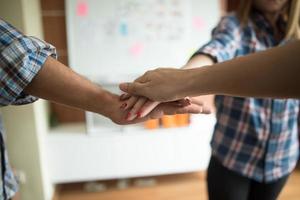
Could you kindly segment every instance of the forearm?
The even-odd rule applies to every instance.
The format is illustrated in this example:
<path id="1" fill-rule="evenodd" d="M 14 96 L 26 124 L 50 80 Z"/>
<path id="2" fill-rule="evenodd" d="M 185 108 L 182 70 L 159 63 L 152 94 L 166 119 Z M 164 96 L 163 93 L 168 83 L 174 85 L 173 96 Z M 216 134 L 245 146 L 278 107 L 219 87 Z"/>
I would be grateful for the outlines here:
<path id="1" fill-rule="evenodd" d="M 201 55 L 196 55 L 189 60 L 186 64 L 186 65 L 181 68 L 183 69 L 187 69 L 198 68 L 200 67 L 214 64 L 214 61 L 208 56 L 200 54 Z"/>
<path id="2" fill-rule="evenodd" d="M 59 103 L 99 113 L 107 116 L 109 106 L 107 105 L 111 97 L 108 92 L 104 90 L 100 87 L 79 75 L 61 63 L 50 57 L 48 57 L 43 67 L 36 76 L 30 84 L 25 88 L 25 92 L 32 95 L 45 99 Z"/>
<path id="3" fill-rule="evenodd" d="M 186 65 L 181 68 L 184 69 L 192 69 L 210 65 L 214 64 L 214 62 L 212 58 L 206 55 L 201 54 L 193 56 L 189 61 L 188 61 Z M 201 101 L 213 112 L 214 112 L 215 108 L 214 99 L 215 95 L 202 95 L 197 97 L 197 99 Z"/>
<path id="4" fill-rule="evenodd" d="M 299 66 L 300 60 L 299 54 L 300 50 L 300 42 L 298 41 L 286 45 L 286 46 L 270 49 L 270 50 L 242 57 L 226 62 L 200 68 L 188 70 L 187 77 L 188 82 L 186 90 L 190 92 L 190 95 L 220 94 L 225 95 L 264 97 L 278 97 L 282 98 L 295 97 L 300 98 L 300 78 L 299 80 L 300 68 Z"/>

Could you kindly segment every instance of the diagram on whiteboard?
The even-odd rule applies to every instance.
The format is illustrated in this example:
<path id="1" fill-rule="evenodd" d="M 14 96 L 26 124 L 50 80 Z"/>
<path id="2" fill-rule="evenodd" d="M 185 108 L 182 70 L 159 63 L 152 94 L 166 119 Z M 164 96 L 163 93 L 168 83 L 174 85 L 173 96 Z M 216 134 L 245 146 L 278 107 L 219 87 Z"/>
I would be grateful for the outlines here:
<path id="1" fill-rule="evenodd" d="M 202 0 L 89 0 L 66 0 L 67 12 L 68 45 L 70 61 L 70 65 L 78 72 L 92 79 L 108 82 L 122 81 L 136 76 L 150 69 L 160 67 L 179 67 L 185 63 L 191 51 L 202 44 L 198 41 L 208 40 L 210 29 L 215 25 L 219 15 L 217 1 L 209 6 L 199 3 Z M 211 7 L 212 12 L 207 11 L 207 7 Z M 198 5 L 199 11 L 194 9 Z"/>

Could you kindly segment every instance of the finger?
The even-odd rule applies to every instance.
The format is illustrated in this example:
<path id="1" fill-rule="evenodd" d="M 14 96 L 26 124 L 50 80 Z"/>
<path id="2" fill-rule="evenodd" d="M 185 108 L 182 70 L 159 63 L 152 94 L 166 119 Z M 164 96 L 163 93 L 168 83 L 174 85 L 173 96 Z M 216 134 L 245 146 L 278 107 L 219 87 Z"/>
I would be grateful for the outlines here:
<path id="1" fill-rule="evenodd" d="M 185 104 L 187 105 L 191 105 L 191 99 L 189 97 L 185 97 L 184 100 Z"/>
<path id="2" fill-rule="evenodd" d="M 177 102 L 179 106 L 184 106 L 182 107 L 187 106 L 191 105 L 191 99 L 188 97 L 186 97 L 182 99 L 175 101 Z"/>
<path id="3" fill-rule="evenodd" d="M 127 121 L 131 121 L 137 118 L 137 115 L 133 113 L 129 112 L 126 118 Z"/>
<path id="4" fill-rule="evenodd" d="M 158 106 L 158 107 L 164 115 L 174 115 L 178 112 L 177 111 L 180 107 L 177 106 L 169 103 L 163 103 Z"/>
<path id="5" fill-rule="evenodd" d="M 146 72 L 143 74 L 143 75 L 134 80 L 134 82 L 143 83 L 145 83 L 149 81 L 149 73 L 153 72 L 151 70 Z"/>
<path id="6" fill-rule="evenodd" d="M 213 109 L 213 107 L 209 107 L 204 104 L 203 99 L 199 98 L 195 97 L 197 98 L 191 98 L 191 102 L 196 105 L 202 106 L 202 114 L 211 114 Z"/>
<path id="7" fill-rule="evenodd" d="M 144 117 L 144 118 L 147 117 L 151 119 L 158 119 L 162 117 L 163 117 L 164 113 L 162 109 L 158 106 L 153 109 L 155 110 L 152 110 L 149 114 Z"/>
<path id="8" fill-rule="evenodd" d="M 128 120 L 132 120 L 136 118 L 136 117 L 139 118 L 141 117 L 141 113 L 139 111 L 143 106 L 147 100 L 146 98 L 142 97 L 140 97 L 134 105 L 130 112 L 132 115 L 132 117 Z"/>
<path id="9" fill-rule="evenodd" d="M 169 102 L 166 103 L 171 104 L 174 106 L 183 107 L 188 106 L 192 104 L 191 101 L 192 100 L 188 97 L 178 100 Z"/>
<path id="10" fill-rule="evenodd" d="M 160 107 L 158 106 L 147 115 L 143 117 L 139 118 L 135 118 L 135 119 L 131 121 L 128 121 L 126 122 L 131 124 L 134 123 L 138 123 L 143 122 L 147 120 L 153 119 L 157 119 L 161 118 L 164 114 L 162 110 L 158 108 Z"/>
<path id="11" fill-rule="evenodd" d="M 135 104 L 138 100 L 138 97 L 136 96 L 132 96 L 121 106 L 126 105 L 122 108 L 125 110 L 131 109 Z"/>
<path id="12" fill-rule="evenodd" d="M 160 104 L 160 102 L 154 101 L 152 101 L 148 100 L 143 106 L 139 112 L 140 116 L 140 117 L 144 117 L 149 114 L 152 110 Z"/>
<path id="13" fill-rule="evenodd" d="M 192 104 L 197 104 L 195 105 L 203 106 L 204 104 L 203 100 L 201 100 L 197 98 L 190 98 Z"/>
<path id="14" fill-rule="evenodd" d="M 212 111 L 209 107 L 203 106 L 203 109 L 201 114 L 211 114 L 212 112 Z"/>
<path id="15" fill-rule="evenodd" d="M 190 98 L 191 103 L 194 104 L 201 106 L 205 105 L 204 104 L 203 100 L 202 100 L 198 98 Z"/>
<path id="16" fill-rule="evenodd" d="M 143 93 L 144 92 L 143 89 L 145 85 L 144 83 L 135 82 L 133 83 L 121 83 L 119 86 L 120 90 L 122 90 L 122 91 L 133 95 L 144 96 Z"/>
<path id="17" fill-rule="evenodd" d="M 132 95 L 127 93 L 125 93 L 121 95 L 120 98 L 121 101 L 124 101 L 130 98 Z"/>
<path id="18" fill-rule="evenodd" d="M 187 113 L 194 114 L 210 114 L 210 109 L 202 105 L 200 105 L 193 103 L 191 105 L 182 107 L 174 106 L 175 105 L 169 102 L 167 103 L 159 104 L 162 106 L 160 106 L 164 113 L 169 115 L 176 114 L 183 114 Z"/>
<path id="19" fill-rule="evenodd" d="M 177 113 L 178 114 L 183 114 L 187 113 L 194 114 L 209 114 L 211 113 L 210 109 L 204 106 L 200 106 L 195 104 L 192 104 L 192 105 L 181 108 L 178 108 Z"/>
<path id="20" fill-rule="evenodd" d="M 175 101 L 171 101 L 173 102 L 166 102 L 170 105 L 179 107 L 183 107 L 183 104 L 181 102 Z"/>

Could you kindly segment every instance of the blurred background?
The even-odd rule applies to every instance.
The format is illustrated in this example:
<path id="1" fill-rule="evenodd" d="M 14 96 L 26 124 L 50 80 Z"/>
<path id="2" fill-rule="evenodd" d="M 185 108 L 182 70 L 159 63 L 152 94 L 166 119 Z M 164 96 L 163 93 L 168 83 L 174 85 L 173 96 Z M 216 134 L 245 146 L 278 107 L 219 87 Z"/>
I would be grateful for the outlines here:
<path id="1" fill-rule="evenodd" d="M 20 191 L 14 200 L 102 200 L 113 199 L 132 200 L 136 199 L 151 200 L 183 199 L 187 200 L 206 199 L 205 171 L 210 157 L 210 141 L 215 121 L 214 113 L 208 116 L 194 116 L 187 115 L 165 116 L 159 120 L 151 120 L 141 124 L 126 126 L 117 126 L 107 119 L 95 114 L 40 100 L 32 105 L 1 108 L 7 139 L 10 161 L 20 182 Z M 91 80 L 116 93 L 120 93 L 117 87 L 119 82 L 132 80 L 147 70 L 163 66 L 181 67 L 199 47 L 209 40 L 211 31 L 222 16 L 238 7 L 239 0 L 56 0 L 0 0 L 0 17 L 9 22 L 26 34 L 41 38 L 54 45 L 58 52 L 58 60 Z M 300 183 L 300 174 L 298 169 L 291 177 L 280 199 L 300 199 L 299 187 Z M 213 105 L 213 100 L 208 97 L 202 97 L 206 104 Z"/>

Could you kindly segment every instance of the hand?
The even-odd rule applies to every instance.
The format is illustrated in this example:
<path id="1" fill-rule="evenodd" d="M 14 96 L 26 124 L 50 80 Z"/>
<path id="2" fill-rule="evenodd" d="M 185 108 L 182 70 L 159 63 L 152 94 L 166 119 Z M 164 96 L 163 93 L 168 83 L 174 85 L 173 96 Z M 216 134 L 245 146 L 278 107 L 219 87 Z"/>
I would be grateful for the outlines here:
<path id="1" fill-rule="evenodd" d="M 102 114 L 109 118 L 115 123 L 120 125 L 133 124 L 143 122 L 150 119 L 156 119 L 160 118 L 164 115 L 170 115 L 187 113 L 191 113 L 198 114 L 202 112 L 207 108 L 203 108 L 202 104 L 203 103 L 198 101 L 196 102 L 191 103 L 191 105 L 185 106 L 184 107 L 180 106 L 173 102 L 165 103 L 161 103 L 157 106 L 147 115 L 143 117 L 133 119 L 131 121 L 126 119 L 128 115 L 128 110 L 124 111 L 125 110 L 121 110 L 122 104 L 121 100 L 120 102 L 120 97 L 116 95 L 109 92 L 106 92 L 106 96 L 104 101 L 103 101 L 107 108 L 105 112 L 100 114 Z"/>
<path id="2" fill-rule="evenodd" d="M 183 101 L 178 101 L 161 103 L 149 114 L 150 116 L 150 118 L 155 118 L 153 119 L 160 118 L 164 115 L 187 114 L 185 113 L 194 114 L 210 114 L 211 112 L 209 108 L 203 105 L 203 102 L 196 99 L 191 99 L 189 105 L 184 105 L 186 100 L 183 100 L 184 103 L 181 102 Z"/>
<path id="3" fill-rule="evenodd" d="M 195 99 L 185 98 L 177 101 L 165 103 L 155 102 L 143 97 L 132 96 L 128 94 L 125 94 L 121 95 L 120 100 L 124 101 L 124 102 L 121 107 L 124 110 L 130 110 L 126 118 L 129 121 L 138 118 L 142 118 L 146 116 L 151 112 L 158 106 L 161 106 L 166 109 L 163 111 L 167 114 L 186 113 L 186 112 L 191 113 L 195 113 L 210 114 L 210 110 L 205 106 L 203 105 L 203 101 Z M 172 111 L 169 109 L 171 108 L 175 109 Z M 188 109 L 190 110 L 185 110 Z"/>
<path id="4" fill-rule="evenodd" d="M 187 76 L 188 70 L 179 69 L 165 68 L 160 68 L 155 70 L 146 72 L 145 74 L 137 79 L 132 83 L 124 83 L 120 84 L 120 89 L 123 91 L 132 95 L 143 96 L 148 98 L 153 101 L 167 102 L 176 100 L 181 99 L 186 96 L 185 93 L 185 86 L 187 83 Z"/>
<path id="5" fill-rule="evenodd" d="M 144 117 L 150 113 L 154 108 L 158 106 L 160 102 L 152 101 L 147 98 L 144 97 L 132 96 L 128 94 L 123 94 L 122 96 L 121 94 L 120 100 L 124 102 L 121 107 L 124 111 L 127 110 L 129 111 L 127 116 L 126 119 L 130 121 L 136 118 L 140 118 Z"/>
<path id="6" fill-rule="evenodd" d="M 103 113 L 99 113 L 109 118 L 115 123 L 120 125 L 124 125 L 137 123 L 145 121 L 151 118 L 159 118 L 161 112 L 162 112 L 161 108 L 158 108 L 147 116 L 145 117 L 133 120 L 127 120 L 129 112 L 128 111 L 128 110 L 121 109 L 122 107 L 122 101 L 120 101 L 120 97 L 116 95 L 109 92 L 106 92 L 105 99 L 103 100 L 102 98 L 102 102 L 104 102 L 106 108 L 107 108 Z M 169 106 L 168 108 L 164 108 L 166 109 L 170 109 Z"/>
<path id="7" fill-rule="evenodd" d="M 104 104 L 106 109 L 104 112 L 98 114 L 101 114 L 109 118 L 115 123 L 121 125 L 129 124 L 129 122 L 125 119 L 127 115 L 127 112 L 124 112 L 120 110 L 121 105 L 122 103 L 119 99 L 120 97 L 116 95 L 109 92 L 106 92 L 105 98 L 104 99 L 102 98 L 98 100 L 100 103 Z"/>

